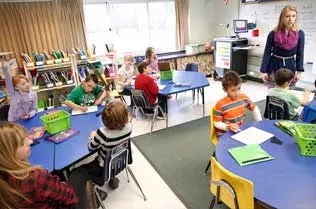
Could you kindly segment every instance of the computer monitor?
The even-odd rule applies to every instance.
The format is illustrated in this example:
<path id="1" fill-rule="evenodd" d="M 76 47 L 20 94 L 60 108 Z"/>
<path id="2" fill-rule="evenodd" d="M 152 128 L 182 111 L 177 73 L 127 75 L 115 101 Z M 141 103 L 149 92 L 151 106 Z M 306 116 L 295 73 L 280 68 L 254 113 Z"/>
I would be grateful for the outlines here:
<path id="1" fill-rule="evenodd" d="M 246 20 L 233 20 L 233 26 L 234 32 L 237 36 L 240 33 L 247 33 L 248 31 L 248 26 L 247 28 L 248 21 Z"/>

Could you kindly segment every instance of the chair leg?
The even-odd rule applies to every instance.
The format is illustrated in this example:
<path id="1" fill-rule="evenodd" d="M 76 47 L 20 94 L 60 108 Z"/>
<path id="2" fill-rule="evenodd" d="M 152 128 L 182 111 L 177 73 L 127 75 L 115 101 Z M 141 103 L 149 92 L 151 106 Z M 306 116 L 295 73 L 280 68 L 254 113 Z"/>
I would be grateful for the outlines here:
<path id="1" fill-rule="evenodd" d="M 143 196 L 145 202 L 147 199 L 145 195 L 142 190 L 142 189 L 135 176 L 132 171 L 128 166 L 127 169 L 134 181 L 141 192 Z"/>
<path id="2" fill-rule="evenodd" d="M 161 107 L 162 106 L 158 106 L 158 113 L 160 110 L 163 114 L 164 119 L 166 122 L 166 129 L 168 126 L 168 120 L 167 113 L 164 113 L 164 112 Z"/>
<path id="3" fill-rule="evenodd" d="M 128 170 L 126 169 L 125 168 L 127 179 L 128 184 L 130 182 L 129 173 L 128 175 Z"/>
<path id="4" fill-rule="evenodd" d="M 135 113 L 136 115 L 136 106 L 133 106 L 131 114 L 130 122 L 132 122 L 134 115 Z M 137 118 L 136 117 L 136 119 L 137 119 Z"/>
<path id="5" fill-rule="evenodd" d="M 97 199 L 100 204 L 100 207 L 101 205 L 102 209 L 106 209 L 105 205 L 104 205 L 102 200 L 100 196 L 97 191 L 97 189 L 101 190 L 105 192 L 106 192 L 103 188 L 97 185 L 95 185 L 94 189 Z"/>
<path id="6" fill-rule="evenodd" d="M 158 113 L 158 110 L 159 106 L 156 106 L 154 110 L 154 112 L 151 125 L 151 133 L 153 130 L 154 122 L 156 117 Z"/>
<path id="7" fill-rule="evenodd" d="M 204 176 L 206 176 L 208 171 L 210 167 L 211 162 L 210 164 L 211 161 L 208 161 L 208 163 L 206 167 L 204 172 Z"/>
<path id="8" fill-rule="evenodd" d="M 215 205 L 215 203 L 216 197 L 214 196 L 211 201 L 209 208 L 209 209 L 213 209 Z"/>

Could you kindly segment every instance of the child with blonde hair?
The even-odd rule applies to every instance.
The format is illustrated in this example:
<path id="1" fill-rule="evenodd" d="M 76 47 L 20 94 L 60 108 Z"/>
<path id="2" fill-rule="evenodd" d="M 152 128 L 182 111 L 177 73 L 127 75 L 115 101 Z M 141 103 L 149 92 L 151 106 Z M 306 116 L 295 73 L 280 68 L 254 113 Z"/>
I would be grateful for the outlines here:
<path id="1" fill-rule="evenodd" d="M 38 97 L 36 93 L 30 89 L 30 84 L 28 79 L 24 74 L 19 74 L 11 78 L 8 69 L 8 63 L 2 60 L 2 67 L 5 77 L 5 81 L 10 97 L 10 106 L 8 116 L 8 121 L 17 121 L 23 119 L 28 119 L 32 117 L 36 114 L 37 110 Z"/>
<path id="2" fill-rule="evenodd" d="M 73 189 L 64 182 L 60 182 L 59 177 L 51 175 L 48 171 L 38 166 L 32 166 L 27 159 L 31 152 L 30 147 L 32 141 L 27 138 L 27 130 L 21 126 L 17 124 L 5 121 L 1 121 L 0 124 L 0 208 L 12 209 L 19 208 L 56 209 L 54 208 L 76 208 L 78 200 Z"/>
<path id="3" fill-rule="evenodd" d="M 155 53 L 155 49 L 152 47 L 148 47 L 145 52 L 145 62 L 147 62 L 152 70 L 153 73 L 159 73 L 158 61 L 157 56 Z"/>

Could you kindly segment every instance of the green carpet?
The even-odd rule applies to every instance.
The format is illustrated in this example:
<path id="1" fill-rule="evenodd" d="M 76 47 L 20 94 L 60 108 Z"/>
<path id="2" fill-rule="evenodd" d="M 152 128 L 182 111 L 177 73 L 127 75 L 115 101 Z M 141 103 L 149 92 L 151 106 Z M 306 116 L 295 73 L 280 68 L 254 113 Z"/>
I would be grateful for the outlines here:
<path id="1" fill-rule="evenodd" d="M 210 155 L 213 151 L 214 147 L 211 143 L 209 137 L 209 117 L 200 119 L 158 131 L 133 138 L 134 143 L 173 191 L 178 197 L 188 208 L 195 209 L 204 209 L 209 207 L 211 196 L 209 189 L 209 176 L 204 176 L 203 173 Z M 257 102 L 258 108 L 262 111 L 265 105 L 265 101 Z M 246 117 L 246 121 L 251 121 L 253 117 L 251 113 L 247 112 Z M 215 208 L 228 208 L 223 204 L 219 205 L 216 205 Z"/>

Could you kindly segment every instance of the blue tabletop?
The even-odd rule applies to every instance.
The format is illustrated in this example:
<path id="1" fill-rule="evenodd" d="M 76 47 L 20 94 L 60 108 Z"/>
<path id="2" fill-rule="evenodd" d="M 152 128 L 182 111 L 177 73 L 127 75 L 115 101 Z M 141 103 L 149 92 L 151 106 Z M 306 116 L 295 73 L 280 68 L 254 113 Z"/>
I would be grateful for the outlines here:
<path id="1" fill-rule="evenodd" d="M 230 137 L 234 134 L 230 132 L 225 133 L 220 139 L 216 147 L 216 158 L 226 169 L 253 182 L 254 184 L 255 198 L 271 206 L 281 209 L 303 209 L 312 209 L 316 208 L 316 157 L 309 157 L 301 156 L 299 148 L 294 139 L 273 125 L 273 121 L 266 120 L 258 122 L 247 123 L 242 126 L 241 129 L 245 129 L 250 126 L 250 125 L 272 133 L 284 143 L 281 145 L 271 143 L 269 139 L 260 146 L 276 159 L 273 160 L 242 167 L 238 165 L 228 152 L 229 148 L 241 146 L 244 145 L 240 142 Z"/>
<path id="2" fill-rule="evenodd" d="M 186 91 L 198 88 L 209 86 L 209 83 L 206 77 L 203 73 L 199 72 L 181 71 L 173 71 L 173 80 L 160 80 L 160 82 L 159 83 L 163 85 L 167 85 L 164 89 L 159 91 L 160 96 L 161 95 L 169 95 Z M 181 83 L 185 84 L 189 83 L 191 84 L 190 86 L 176 87 L 175 88 L 174 83 Z"/>
<path id="3" fill-rule="evenodd" d="M 39 140 L 40 144 L 35 144 L 31 146 L 31 156 L 30 154 L 29 160 L 32 165 L 40 165 L 46 169 L 50 172 L 54 170 L 54 143 L 48 141 L 44 139 L 48 134 L 47 133 Z M 28 130 L 29 130 L 33 127 L 38 126 L 43 126 L 43 124 L 40 119 L 40 117 L 47 111 L 36 114 L 32 119 L 18 121 L 18 123 L 22 125 Z"/>
<path id="4" fill-rule="evenodd" d="M 62 169 L 81 159 L 82 159 L 91 154 L 88 149 L 87 143 L 90 136 L 90 131 L 95 131 L 99 128 L 104 126 L 101 119 L 101 116 L 97 117 L 95 112 L 93 113 L 83 114 L 79 115 L 71 116 L 70 120 L 71 124 L 70 127 L 80 131 L 80 133 L 61 143 L 55 145 L 55 169 L 58 170 Z M 100 112 L 103 107 L 99 107 Z"/>

